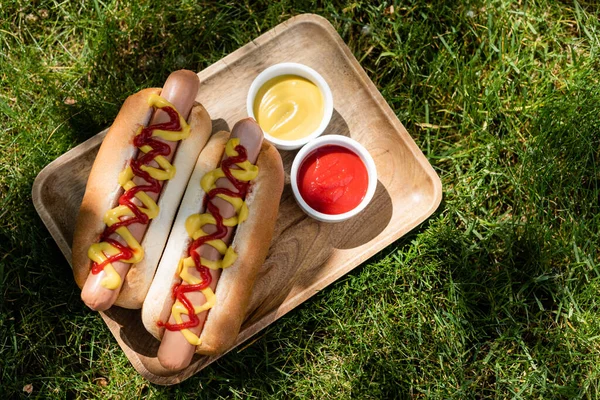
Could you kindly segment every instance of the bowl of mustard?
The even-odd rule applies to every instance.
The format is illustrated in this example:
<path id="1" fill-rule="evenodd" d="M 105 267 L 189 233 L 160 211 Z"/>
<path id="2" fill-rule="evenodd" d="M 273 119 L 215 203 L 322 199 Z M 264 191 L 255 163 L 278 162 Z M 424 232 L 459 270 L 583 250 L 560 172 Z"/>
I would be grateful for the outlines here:
<path id="1" fill-rule="evenodd" d="M 247 98 L 247 110 L 249 117 L 254 118 L 261 127 L 267 140 L 280 150 L 293 150 L 301 147 L 313 139 L 321 135 L 331 120 L 333 109 L 333 99 L 331 91 L 327 83 L 320 74 L 313 69 L 305 65 L 296 63 L 282 63 L 271 66 L 263 71 L 255 78 L 250 87 Z"/>

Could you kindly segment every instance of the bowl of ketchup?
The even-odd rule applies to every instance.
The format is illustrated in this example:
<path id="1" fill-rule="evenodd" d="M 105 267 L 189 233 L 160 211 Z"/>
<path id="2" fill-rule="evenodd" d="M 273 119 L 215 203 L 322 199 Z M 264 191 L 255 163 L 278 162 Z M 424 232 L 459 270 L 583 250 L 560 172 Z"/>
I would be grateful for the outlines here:
<path id="1" fill-rule="evenodd" d="M 360 213 L 370 202 L 375 192 L 377 181 L 377 173 L 373 159 L 366 149 L 358 142 L 345 136 L 337 135 L 326 135 L 313 140 L 303 147 L 296 156 L 293 162 L 290 176 L 293 193 L 298 204 L 306 214 L 320 221 L 327 222 L 338 222 L 346 220 Z"/>

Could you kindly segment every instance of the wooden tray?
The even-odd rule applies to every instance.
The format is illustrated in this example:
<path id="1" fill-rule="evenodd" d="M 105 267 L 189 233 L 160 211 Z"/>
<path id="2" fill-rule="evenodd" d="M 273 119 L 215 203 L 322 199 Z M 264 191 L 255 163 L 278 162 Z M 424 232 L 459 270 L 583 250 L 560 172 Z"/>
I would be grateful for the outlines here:
<path id="1" fill-rule="evenodd" d="M 295 203 L 289 183 L 289 173 L 295 152 L 282 152 L 287 178 L 273 241 L 268 258 L 263 266 L 254 289 L 246 320 L 236 341 L 239 345 L 412 229 L 433 213 L 441 201 L 441 183 L 438 176 L 328 20 L 315 15 L 301 15 L 286 21 L 198 74 L 202 82 L 198 99 L 207 109 L 213 119 L 213 131 L 227 129 L 246 115 L 245 100 L 250 85 L 255 76 L 270 65 L 282 62 L 299 62 L 314 68 L 329 82 L 334 98 L 334 115 L 326 132 L 347 135 L 361 142 L 374 157 L 380 179 L 373 201 L 361 214 L 348 221 L 336 224 L 320 223 L 306 216 Z M 36 209 L 67 259 L 71 259 L 71 244 L 76 215 L 71 211 L 79 207 L 91 165 L 106 131 L 104 131 L 57 159 L 40 172 L 33 185 L 33 199 Z M 181 382 L 219 358 L 196 356 L 187 369 L 172 375 L 160 368 L 156 356 L 159 343 L 143 328 L 139 310 L 128 310 L 114 307 L 101 315 L 136 370 L 151 382 L 166 385 Z"/>

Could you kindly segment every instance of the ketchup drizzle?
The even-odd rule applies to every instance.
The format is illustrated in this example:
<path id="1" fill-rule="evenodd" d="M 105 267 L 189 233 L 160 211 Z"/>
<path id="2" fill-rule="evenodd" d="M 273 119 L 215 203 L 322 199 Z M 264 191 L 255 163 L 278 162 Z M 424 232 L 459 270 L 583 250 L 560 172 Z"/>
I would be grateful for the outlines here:
<path id="1" fill-rule="evenodd" d="M 202 290 L 206 288 L 210 285 L 212 278 L 208 267 L 202 265 L 198 248 L 207 242 L 225 237 L 227 233 L 227 228 L 223 223 L 223 218 L 218 209 L 211 201 L 219 194 L 240 198 L 245 197 L 248 189 L 249 183 L 236 179 L 232 174 L 231 169 L 235 164 L 243 162 L 247 160 L 247 151 L 243 146 L 238 145 L 234 148 L 238 154 L 237 156 L 229 157 L 221 162 L 221 168 L 227 178 L 237 190 L 237 192 L 224 188 L 213 188 L 207 195 L 207 210 L 215 219 L 216 232 L 200 237 L 192 242 L 188 248 L 188 256 L 193 258 L 197 270 L 200 275 L 202 282 L 198 284 L 185 284 L 181 283 L 174 285 L 172 292 L 172 298 L 181 302 L 187 310 L 189 320 L 180 324 L 173 324 L 166 322 L 158 321 L 158 327 L 164 327 L 171 331 L 178 331 L 184 329 L 188 329 L 199 325 L 199 318 L 195 313 L 193 305 L 186 295 L 187 293 Z"/>
<path id="2" fill-rule="evenodd" d="M 144 185 L 137 185 L 124 192 L 119 198 L 119 204 L 126 206 L 131 210 L 134 215 L 133 217 L 126 219 L 119 218 L 119 222 L 117 222 L 110 227 L 106 227 L 100 239 L 100 242 L 106 242 L 112 245 L 118 249 L 119 253 L 109 257 L 101 263 L 92 263 L 92 273 L 97 274 L 101 272 L 107 264 L 118 261 L 133 258 L 133 251 L 129 247 L 109 238 L 118 228 L 128 226 L 134 223 L 148 224 L 149 219 L 133 201 L 135 194 L 141 191 L 156 193 L 160 192 L 162 185 L 160 181 L 151 177 L 149 173 L 140 169 L 144 165 L 149 165 L 158 155 L 166 156 L 170 154 L 170 146 L 153 138 L 152 134 L 155 130 L 174 131 L 180 131 L 182 128 L 180 122 L 179 115 L 173 107 L 167 106 L 160 109 L 168 114 L 170 120 L 164 123 L 154 124 L 143 128 L 141 132 L 133 138 L 133 143 L 136 147 L 140 148 L 146 145 L 150 146 L 152 150 L 136 159 L 130 160 L 130 165 L 134 175 L 139 176 L 148 183 Z"/>

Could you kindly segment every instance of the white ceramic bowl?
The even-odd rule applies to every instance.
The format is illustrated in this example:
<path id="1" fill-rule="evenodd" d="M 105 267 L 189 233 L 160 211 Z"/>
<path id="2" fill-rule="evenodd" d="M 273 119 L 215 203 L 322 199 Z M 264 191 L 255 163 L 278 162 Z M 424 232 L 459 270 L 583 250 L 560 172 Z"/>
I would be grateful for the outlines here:
<path id="1" fill-rule="evenodd" d="M 327 222 L 340 222 L 348 219 L 360 213 L 371 201 L 375 192 L 377 183 L 377 173 L 375 164 L 373 158 L 361 144 L 354 140 L 345 136 L 339 135 L 326 135 L 313 140 L 302 148 L 297 154 L 293 162 L 290 175 L 292 188 L 295 199 L 303 211 L 308 215 L 320 221 Z M 358 155 L 364 164 L 367 170 L 368 178 L 367 191 L 362 201 L 353 209 L 347 212 L 340 214 L 326 214 L 318 211 L 309 206 L 300 193 L 297 180 L 300 167 L 306 158 L 315 150 L 325 145 L 337 145 L 348 149 Z"/>
<path id="2" fill-rule="evenodd" d="M 321 75 L 311 68 L 302 64 L 294 63 L 281 63 L 272 66 L 264 70 L 255 78 L 250 87 L 247 97 L 247 110 L 248 116 L 256 120 L 253 109 L 255 97 L 260 88 L 268 81 L 276 77 L 283 75 L 294 75 L 302 77 L 311 81 L 315 84 L 323 95 L 324 105 L 324 111 L 323 118 L 317 129 L 307 136 L 301 139 L 293 140 L 284 140 L 276 138 L 264 132 L 265 138 L 277 148 L 283 150 L 293 150 L 301 147 L 313 139 L 321 135 L 329 123 L 331 119 L 333 111 L 333 99 L 331 91 L 328 85 Z"/>

